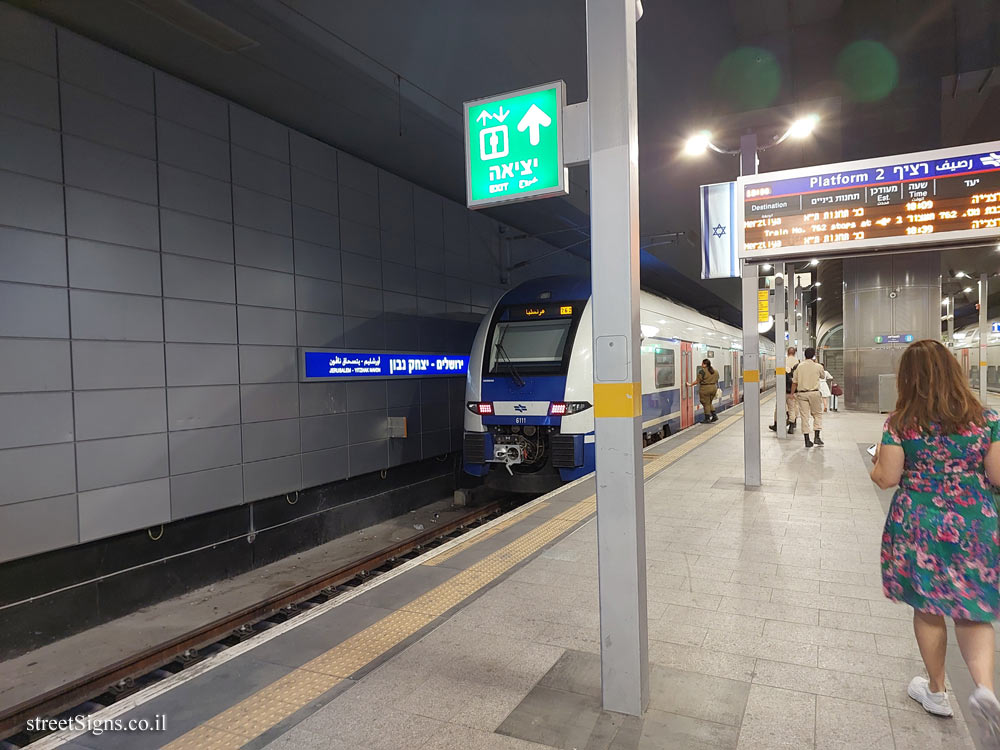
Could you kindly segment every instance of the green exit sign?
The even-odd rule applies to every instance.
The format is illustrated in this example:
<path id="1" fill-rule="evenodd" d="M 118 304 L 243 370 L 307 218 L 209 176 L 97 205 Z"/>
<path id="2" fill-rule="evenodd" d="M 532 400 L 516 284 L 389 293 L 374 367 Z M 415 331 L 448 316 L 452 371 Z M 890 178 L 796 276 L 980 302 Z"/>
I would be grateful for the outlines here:
<path id="1" fill-rule="evenodd" d="M 504 203 L 530 200 L 568 194 L 568 176 L 563 153 L 563 111 L 565 104 L 565 84 L 560 81 L 465 103 L 464 107 L 465 133 L 467 204 L 471 209 Z"/>

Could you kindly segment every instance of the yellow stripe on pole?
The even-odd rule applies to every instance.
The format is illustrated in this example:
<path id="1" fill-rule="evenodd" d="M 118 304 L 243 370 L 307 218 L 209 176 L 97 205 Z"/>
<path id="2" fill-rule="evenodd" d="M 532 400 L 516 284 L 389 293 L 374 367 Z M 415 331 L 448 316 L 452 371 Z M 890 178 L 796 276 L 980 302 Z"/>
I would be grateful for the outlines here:
<path id="1" fill-rule="evenodd" d="M 602 418 L 630 418 L 641 415 L 642 411 L 641 398 L 641 383 L 594 383 L 594 409 L 595 417 Z"/>
<path id="2" fill-rule="evenodd" d="M 755 382 L 759 382 L 759 370 L 744 370 L 743 377 L 745 383 Z"/>
<path id="3" fill-rule="evenodd" d="M 777 369 L 776 367 L 776 374 L 778 375 L 782 375 L 786 374 L 786 369 L 782 367 L 778 367 Z"/>
<path id="4" fill-rule="evenodd" d="M 980 361 L 980 367 L 986 367 L 988 366 L 988 362 L 986 361 Z"/>

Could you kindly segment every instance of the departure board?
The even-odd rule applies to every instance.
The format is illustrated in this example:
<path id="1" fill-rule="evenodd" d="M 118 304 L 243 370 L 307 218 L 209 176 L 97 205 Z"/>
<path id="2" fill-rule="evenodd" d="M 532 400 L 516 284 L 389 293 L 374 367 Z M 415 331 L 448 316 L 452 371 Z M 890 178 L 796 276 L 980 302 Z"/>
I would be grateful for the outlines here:
<path id="1" fill-rule="evenodd" d="M 743 241 L 740 258 L 864 251 L 918 244 L 986 240 L 1000 235 L 1000 142 L 958 148 L 740 178 Z"/>

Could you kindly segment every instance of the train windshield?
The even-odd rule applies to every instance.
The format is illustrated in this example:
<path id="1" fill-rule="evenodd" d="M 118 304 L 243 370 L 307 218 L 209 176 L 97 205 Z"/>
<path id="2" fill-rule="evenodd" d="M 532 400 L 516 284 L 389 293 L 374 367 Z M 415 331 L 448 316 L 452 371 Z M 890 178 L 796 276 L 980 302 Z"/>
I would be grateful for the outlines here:
<path id="1" fill-rule="evenodd" d="M 564 355 L 573 320 L 567 319 L 530 321 L 504 321 L 496 323 L 488 353 L 489 373 L 494 374 L 512 369 L 539 372 L 561 371 L 563 364 Z"/>

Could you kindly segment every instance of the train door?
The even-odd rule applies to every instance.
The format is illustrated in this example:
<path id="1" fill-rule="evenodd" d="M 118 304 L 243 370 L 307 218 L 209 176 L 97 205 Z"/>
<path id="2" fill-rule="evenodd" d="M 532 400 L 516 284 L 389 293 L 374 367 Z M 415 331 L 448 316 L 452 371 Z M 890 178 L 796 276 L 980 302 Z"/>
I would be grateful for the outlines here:
<path id="1" fill-rule="evenodd" d="M 732 373 L 733 405 L 734 406 L 740 403 L 739 374 L 739 352 L 735 351 L 731 352 L 732 364 Z"/>
<path id="2" fill-rule="evenodd" d="M 681 392 L 681 412 L 680 417 L 682 429 L 694 425 L 694 389 L 686 385 L 693 379 L 692 355 L 692 344 L 688 342 L 681 342 L 681 365 L 680 370 Z"/>
<path id="3" fill-rule="evenodd" d="M 970 367 L 970 348 L 965 348 L 960 350 L 960 361 L 961 367 L 967 378 L 971 387 L 973 384 L 973 376 Z"/>

